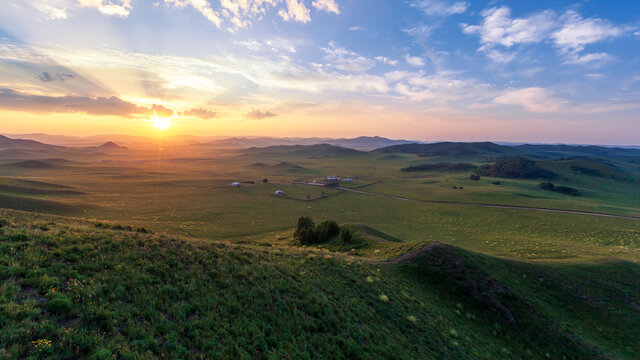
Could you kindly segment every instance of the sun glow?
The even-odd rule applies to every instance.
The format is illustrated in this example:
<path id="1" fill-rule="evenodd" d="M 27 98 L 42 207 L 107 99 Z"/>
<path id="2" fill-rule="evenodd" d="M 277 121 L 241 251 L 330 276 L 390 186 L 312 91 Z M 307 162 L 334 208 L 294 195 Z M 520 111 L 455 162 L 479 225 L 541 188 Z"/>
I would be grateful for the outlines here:
<path id="1" fill-rule="evenodd" d="M 169 128 L 171 124 L 169 119 L 168 118 L 154 117 L 153 119 L 152 117 L 153 126 L 158 129 L 161 130 L 165 130 Z"/>

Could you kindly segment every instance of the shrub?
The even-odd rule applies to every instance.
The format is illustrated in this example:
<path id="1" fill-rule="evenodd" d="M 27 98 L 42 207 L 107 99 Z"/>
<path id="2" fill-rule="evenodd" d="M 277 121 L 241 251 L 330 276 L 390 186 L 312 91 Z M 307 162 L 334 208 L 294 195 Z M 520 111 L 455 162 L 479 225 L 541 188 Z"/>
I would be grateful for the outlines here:
<path id="1" fill-rule="evenodd" d="M 268 184 L 268 179 L 266 178 L 265 178 L 261 181 L 266 184 L 267 182 Z"/>
<path id="2" fill-rule="evenodd" d="M 552 183 L 548 182 L 544 182 L 544 183 L 539 184 L 539 188 L 544 189 L 542 190 L 552 191 L 572 196 L 580 196 L 580 192 L 577 189 L 565 186 L 556 186 Z"/>
<path id="3" fill-rule="evenodd" d="M 352 235 L 350 231 L 346 229 L 343 229 L 340 234 L 340 241 L 341 245 L 345 245 L 349 243 L 352 238 Z"/>
<path id="4" fill-rule="evenodd" d="M 317 238 L 315 224 L 311 218 L 312 217 L 299 217 L 297 227 L 294 233 L 294 238 L 302 244 L 311 244 L 316 242 Z"/>
<path id="5" fill-rule="evenodd" d="M 317 242 L 322 243 L 327 242 L 331 238 L 339 234 L 340 232 L 340 228 L 336 221 L 332 220 L 326 220 L 318 225 L 317 230 L 317 235 L 318 237 Z"/>
<path id="6" fill-rule="evenodd" d="M 471 174 L 470 176 L 470 180 L 477 181 L 481 180 L 480 179 L 480 176 L 476 174 Z"/>
<path id="7" fill-rule="evenodd" d="M 551 179 L 556 175 L 549 171 L 539 168 L 533 160 L 526 158 L 513 156 L 511 157 L 505 157 L 497 159 L 495 163 L 481 166 L 477 171 L 477 175 L 487 176 L 509 178 L 519 178 L 523 179 L 534 178 L 540 178 Z"/>
<path id="8" fill-rule="evenodd" d="M 72 308 L 73 304 L 72 300 L 68 297 L 64 296 L 59 296 L 50 300 L 47 304 L 47 310 L 55 314 L 65 314 L 69 312 Z"/>

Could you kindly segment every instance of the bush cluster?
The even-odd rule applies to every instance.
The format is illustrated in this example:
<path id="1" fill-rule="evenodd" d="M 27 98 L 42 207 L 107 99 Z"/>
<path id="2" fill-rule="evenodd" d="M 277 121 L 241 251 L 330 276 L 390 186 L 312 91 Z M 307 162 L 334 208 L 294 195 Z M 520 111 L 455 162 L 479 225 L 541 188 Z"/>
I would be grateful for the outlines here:
<path id="1" fill-rule="evenodd" d="M 544 182 L 539 184 L 539 187 L 544 190 L 552 191 L 568 195 L 574 196 L 578 196 L 581 194 L 580 193 L 577 189 L 565 186 L 556 186 L 552 183 L 548 182 Z"/>
<path id="2" fill-rule="evenodd" d="M 533 160 L 521 157 L 513 156 L 511 157 L 503 157 L 496 160 L 494 164 L 482 165 L 476 172 L 477 175 L 485 176 L 509 178 L 519 178 L 523 179 L 534 178 L 540 178 L 551 179 L 556 175 L 549 171 L 539 168 Z"/>
<path id="3" fill-rule="evenodd" d="M 303 216 L 298 219 L 297 227 L 294 233 L 294 238 L 304 245 L 325 243 L 335 236 L 341 233 L 341 229 L 335 220 L 326 220 L 316 226 L 311 217 L 305 217 Z M 350 232 L 348 235 L 344 235 L 347 242 L 351 237 Z M 343 230 L 343 233 L 349 231 Z M 342 242 L 342 235 L 341 240 Z"/>

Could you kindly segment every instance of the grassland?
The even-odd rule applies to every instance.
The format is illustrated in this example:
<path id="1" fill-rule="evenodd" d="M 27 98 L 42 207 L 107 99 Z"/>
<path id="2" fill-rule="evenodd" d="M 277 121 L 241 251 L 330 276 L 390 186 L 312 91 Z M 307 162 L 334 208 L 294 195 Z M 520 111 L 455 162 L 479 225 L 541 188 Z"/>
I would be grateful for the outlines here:
<path id="1" fill-rule="evenodd" d="M 538 189 L 539 179 L 469 178 L 470 171 L 404 172 L 401 168 L 426 163 L 485 163 L 486 156 L 421 156 L 403 153 L 370 153 L 300 148 L 264 152 L 260 149 L 188 152 L 168 151 L 119 153 L 109 158 L 75 155 L 74 161 L 43 160 L 47 166 L 0 159 L 0 209 L 1 232 L 0 303 L 0 354 L 12 358 L 212 358 L 372 358 L 539 359 L 637 358 L 640 348 L 636 335 L 640 332 L 640 220 L 465 205 L 471 203 L 574 210 L 640 217 L 640 181 L 632 161 L 618 159 L 605 163 L 590 159 L 538 160 L 538 166 L 556 174 L 553 183 L 577 188 L 583 196 L 574 197 Z M 292 235 L 298 216 L 310 216 L 317 220 L 334 219 L 356 235 L 344 247 L 336 238 L 315 247 L 300 247 Z M 327 176 L 351 177 L 356 181 L 341 186 L 353 191 L 302 184 Z M 275 190 L 283 190 L 286 196 L 274 196 Z"/>
<path id="2" fill-rule="evenodd" d="M 257 245 L 159 236 L 91 222 L 2 210 L 0 290 L 0 351 L 7 358 L 202 358 L 423 358 L 584 359 L 610 357 L 632 360 L 639 350 L 636 338 L 639 328 L 635 291 L 640 270 L 636 263 L 610 260 L 579 264 L 537 264 L 504 260 L 437 243 L 395 262 L 378 262 L 325 249 Z"/>

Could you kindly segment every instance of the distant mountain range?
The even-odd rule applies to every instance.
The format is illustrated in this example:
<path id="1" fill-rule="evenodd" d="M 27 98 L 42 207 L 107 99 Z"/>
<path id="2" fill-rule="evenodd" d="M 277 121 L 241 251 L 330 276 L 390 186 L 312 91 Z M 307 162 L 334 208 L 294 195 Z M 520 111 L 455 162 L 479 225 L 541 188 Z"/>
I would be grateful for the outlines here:
<path id="1" fill-rule="evenodd" d="M 242 149 L 250 153 L 292 153 L 303 156 L 341 156 L 356 155 L 366 151 L 388 154 L 415 154 L 422 157 L 447 156 L 496 158 L 502 156 L 523 156 L 541 159 L 548 158 L 552 159 L 582 156 L 604 158 L 623 158 L 640 156 L 640 147 L 616 147 L 589 145 L 539 144 L 499 144 L 491 142 L 447 142 L 427 143 L 405 140 L 395 140 L 377 136 L 372 137 L 364 136 L 353 138 L 304 138 L 242 137 L 208 140 L 195 136 L 175 136 L 162 140 L 162 146 L 178 145 L 187 150 L 193 146 L 208 153 L 207 147 L 233 149 Z M 110 140 L 91 146 L 79 146 L 67 147 L 45 143 L 31 139 L 12 138 L 0 134 L 0 154 L 7 158 L 16 158 L 30 156 L 29 152 L 73 151 L 83 153 L 87 150 L 98 151 L 104 155 L 110 150 L 125 150 L 129 148 Z M 158 139 L 130 136 L 113 136 L 117 138 L 131 141 L 136 148 L 143 149 L 158 145 Z M 50 136 L 45 134 L 30 134 L 36 137 L 73 143 L 73 137 Z M 87 138 L 74 143 L 86 144 Z M 104 137 L 100 136 L 91 138 L 91 142 Z"/>
<path id="2" fill-rule="evenodd" d="M 363 136 L 355 138 L 341 138 L 337 139 L 331 138 L 276 138 L 270 137 L 248 138 L 240 137 L 214 140 L 200 145 L 205 146 L 213 146 L 227 148 L 243 148 L 302 145 L 303 146 L 325 144 L 359 150 L 369 150 L 401 144 L 407 144 L 415 142 L 407 140 L 394 140 L 377 136 L 372 137 Z"/>

